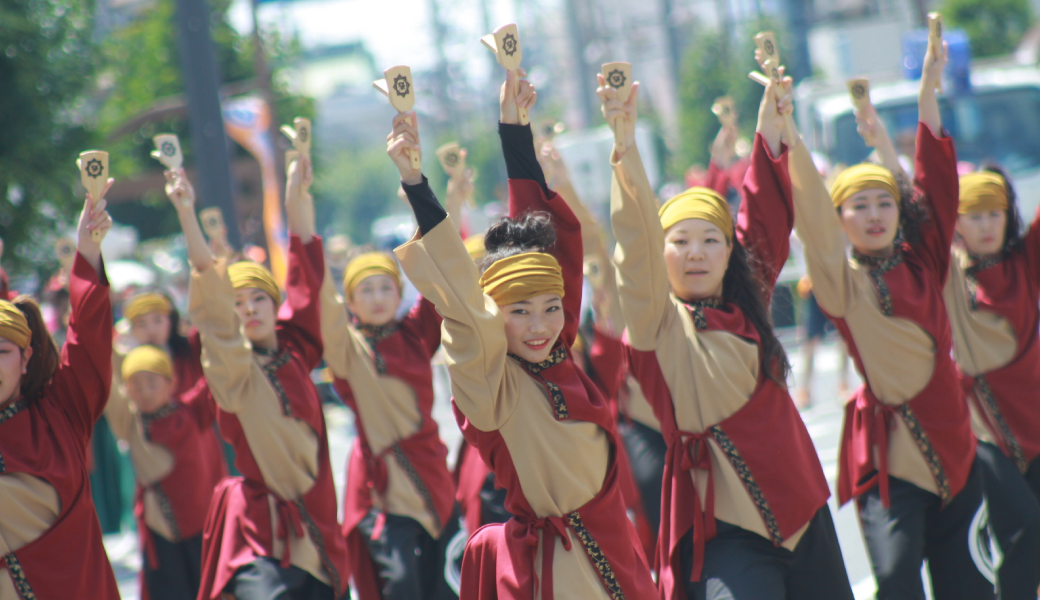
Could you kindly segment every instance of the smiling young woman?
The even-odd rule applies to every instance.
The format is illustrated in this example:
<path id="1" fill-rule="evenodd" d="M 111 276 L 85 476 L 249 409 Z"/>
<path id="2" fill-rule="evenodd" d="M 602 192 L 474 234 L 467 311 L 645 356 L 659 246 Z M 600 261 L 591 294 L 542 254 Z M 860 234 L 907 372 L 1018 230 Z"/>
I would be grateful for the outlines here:
<path id="1" fill-rule="evenodd" d="M 338 525 L 335 492 L 329 459 L 328 438 L 321 403 L 309 375 L 322 358 L 319 295 L 324 264 L 320 239 L 305 244 L 296 236 L 291 236 L 288 257 L 287 300 L 279 312 L 281 291 L 268 270 L 253 262 L 230 263 L 214 258 L 204 238 L 194 209 L 195 195 L 182 170 L 167 171 L 167 194 L 177 210 L 193 268 L 188 310 L 200 334 L 205 378 L 218 408 L 217 419 L 222 437 L 235 448 L 236 466 L 243 476 L 224 478 L 213 494 L 203 538 L 200 600 L 214 600 L 226 592 L 238 600 L 262 600 L 290 593 L 297 598 L 332 600 L 345 594 L 350 573 L 348 553 Z"/>
<path id="2" fill-rule="evenodd" d="M 485 267 L 480 275 L 446 212 L 441 208 L 420 171 L 410 166 L 406 151 L 419 151 L 419 138 L 410 113 L 397 117 L 387 145 L 420 226 L 417 237 L 395 251 L 412 282 L 444 317 L 444 342 L 452 383 L 456 418 L 467 441 L 493 469 L 499 485 L 506 489 L 506 508 L 516 516 L 503 525 L 486 525 L 469 540 L 463 562 L 461 596 L 474 599 L 505 597 L 651 599 L 657 595 L 635 531 L 626 516 L 613 449 L 619 443 L 611 410 L 593 383 L 576 366 L 569 353 L 577 332 L 582 280 L 581 225 L 561 198 L 549 190 L 535 155 L 530 126 L 519 126 L 518 107 L 530 108 L 536 96 L 528 81 L 520 81 L 517 97 L 507 93 L 515 84 L 511 73 L 502 89 L 500 134 L 509 175 L 510 217 L 495 224 L 485 237 Z"/>
<path id="3" fill-rule="evenodd" d="M 943 133 L 935 90 L 946 60 L 946 49 L 928 46 L 920 88 L 915 174 L 918 199 L 912 202 L 893 151 L 880 151 L 886 166 L 862 164 L 841 173 L 829 193 L 804 146 L 793 149 L 790 162 L 797 232 L 804 245 L 807 264 L 817 301 L 844 339 L 864 382 L 847 404 L 839 467 L 838 493 L 841 504 L 855 498 L 878 589 L 878 600 L 924 598 L 920 567 L 927 557 L 935 599 L 993 597 L 993 568 L 978 556 L 980 526 L 985 520 L 981 476 L 975 464 L 976 442 L 952 353 L 952 336 L 942 293 L 950 268 L 950 252 L 958 206 L 956 158 L 952 140 Z M 861 132 L 881 124 L 861 114 Z M 929 219 L 922 222 L 918 203 L 929 206 Z M 851 260 L 845 255 L 846 237 L 853 247 Z"/>
<path id="4" fill-rule="evenodd" d="M 67 336 L 60 355 L 45 326 L 38 306 L 32 298 L 0 299 L 0 557 L 0 598 L 35 598 L 46 600 L 69 597 L 71 589 L 80 597 L 102 600 L 116 600 L 120 596 L 102 541 L 102 534 L 91 497 L 86 459 L 94 424 L 101 415 L 109 395 L 112 348 L 112 312 L 110 292 L 102 261 L 100 243 L 92 239 L 91 231 L 105 231 L 112 225 L 103 198 L 94 203 L 88 197 L 79 221 L 77 251 L 69 277 L 71 312 Z"/>
<path id="5" fill-rule="evenodd" d="M 399 320 L 395 318 L 401 299 L 401 278 L 396 259 L 378 251 L 354 256 L 344 271 L 342 300 L 337 296 L 333 276 L 326 266 L 305 264 L 306 269 L 321 269 L 323 276 L 320 295 L 321 325 L 325 359 L 338 394 L 356 416 L 357 438 L 348 463 L 342 531 L 351 554 L 355 589 L 362 600 L 446 600 L 459 597 L 447 546 L 460 534 L 452 479 L 446 463 L 447 449 L 440 438 L 438 424 L 432 415 L 434 395 L 431 359 L 441 343 L 441 319 L 432 303 L 420 297 L 409 313 Z M 309 159 L 291 165 L 286 205 L 289 228 L 305 245 L 316 239 Z"/>
<path id="6" fill-rule="evenodd" d="M 605 118 L 625 140 L 614 148 L 611 220 L 618 244 L 615 256 L 622 310 L 627 328 L 629 366 L 652 407 L 667 444 L 660 530 L 655 563 L 661 596 L 668 600 L 683 598 L 712 599 L 853 598 L 827 502 L 827 483 L 810 438 L 786 389 L 787 358 L 773 331 L 765 307 L 786 257 L 794 217 L 785 167 L 789 153 L 781 143 L 783 114 L 792 110 L 788 79 L 783 100 L 777 101 L 775 83 L 765 89 L 759 115 L 759 123 L 736 226 L 725 200 L 710 188 L 690 188 L 658 209 L 634 140 L 638 85 L 623 104 L 601 79 L 598 91 Z"/>

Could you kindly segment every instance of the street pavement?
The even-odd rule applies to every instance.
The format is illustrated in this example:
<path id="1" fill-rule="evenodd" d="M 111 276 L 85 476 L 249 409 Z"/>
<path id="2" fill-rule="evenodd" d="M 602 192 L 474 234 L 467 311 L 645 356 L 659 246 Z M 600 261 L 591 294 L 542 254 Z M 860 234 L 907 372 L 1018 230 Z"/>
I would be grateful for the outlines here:
<path id="1" fill-rule="evenodd" d="M 821 344 L 816 353 L 815 373 L 811 391 L 813 405 L 801 414 L 815 445 L 832 490 L 836 482 L 838 453 L 842 427 L 844 398 L 838 396 L 840 354 L 838 342 L 831 340 Z M 857 600 L 873 598 L 875 589 L 853 502 L 839 509 L 833 494 L 830 504 L 848 574 Z M 345 465 L 355 437 L 354 418 L 349 410 L 338 404 L 326 407 L 326 417 L 330 438 L 330 453 L 338 495 L 341 500 L 346 476 Z M 105 544 L 114 567 L 122 596 L 127 599 L 138 598 L 137 573 L 141 565 L 134 533 L 125 532 L 106 537 Z M 437 399 L 433 415 L 441 427 L 441 435 L 449 449 L 449 464 L 453 464 L 461 435 L 455 423 L 449 401 L 450 391 L 446 370 L 439 364 L 435 370 L 435 384 Z M 793 342 L 793 332 L 785 332 L 781 337 L 787 350 L 797 378 L 801 376 L 803 358 L 798 347 Z M 850 362 L 848 363 L 848 381 L 853 390 L 859 384 L 859 380 Z"/>

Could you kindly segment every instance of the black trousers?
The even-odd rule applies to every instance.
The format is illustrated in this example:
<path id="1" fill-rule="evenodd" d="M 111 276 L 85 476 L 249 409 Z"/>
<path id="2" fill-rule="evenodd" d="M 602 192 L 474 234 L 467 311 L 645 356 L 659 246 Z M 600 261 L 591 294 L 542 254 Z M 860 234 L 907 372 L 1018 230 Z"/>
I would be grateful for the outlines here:
<path id="1" fill-rule="evenodd" d="M 662 483 L 667 444 L 661 433 L 639 422 L 629 419 L 623 419 L 619 422 L 618 429 L 627 453 L 636 484 L 641 496 L 644 511 L 650 530 L 656 533 L 659 529 L 662 489 Z"/>
<path id="2" fill-rule="evenodd" d="M 152 531 L 150 533 L 158 564 L 154 570 L 150 565 L 147 556 L 143 557 L 143 578 L 150 600 L 194 600 L 198 595 L 201 573 L 202 535 L 178 542 L 171 542 Z"/>
<path id="3" fill-rule="evenodd" d="M 483 524 L 504 523 L 514 516 L 505 508 L 505 502 L 507 491 L 503 488 L 496 488 L 496 478 L 494 472 L 489 471 L 486 477 L 479 494 L 481 506 L 481 518 Z"/>
<path id="4" fill-rule="evenodd" d="M 253 562 L 239 569 L 223 591 L 233 595 L 236 600 L 334 600 L 334 592 L 332 587 L 322 582 L 306 571 L 295 566 L 281 567 L 277 559 L 266 557 L 258 557 Z M 344 597 L 350 597 L 348 592 Z"/>
<path id="5" fill-rule="evenodd" d="M 925 596 L 920 570 L 923 560 L 927 559 L 934 600 L 978 600 L 996 597 L 989 542 L 981 469 L 976 459 L 965 487 L 943 508 L 938 496 L 898 478 L 890 477 L 889 486 L 891 505 L 888 509 L 882 505 L 879 489 L 875 487 L 857 500 L 860 522 L 877 584 L 877 600 L 924 600 Z"/>
<path id="6" fill-rule="evenodd" d="M 997 585 L 1001 600 L 1035 600 L 1040 582 L 1040 506 L 1022 473 L 1017 468 L 1014 462 L 995 445 L 980 441 L 978 445 L 977 458 L 982 474 L 990 524 L 995 535 L 1003 557 L 997 575 Z"/>
<path id="7" fill-rule="evenodd" d="M 1034 496 L 1040 503 L 1040 458 L 1035 458 L 1029 465 L 1025 477 L 1028 485 Z"/>
<path id="8" fill-rule="evenodd" d="M 731 524 L 717 520 L 717 536 L 706 543 L 702 578 L 697 582 L 690 582 L 693 554 L 692 529 L 680 542 L 684 581 L 688 583 L 686 597 L 690 600 L 849 600 L 854 598 L 848 578 L 829 507 L 824 506 L 815 515 L 793 551 L 775 545 L 766 538 Z"/>
<path id="9" fill-rule="evenodd" d="M 383 530 L 379 538 L 372 540 L 372 534 L 378 512 L 372 511 L 359 523 L 358 528 L 367 546 L 382 585 L 382 600 L 458 600 L 458 595 L 447 580 L 452 579 L 457 589 L 458 565 L 453 554 L 457 553 L 460 561 L 465 539 L 454 539 L 465 534 L 460 533 L 457 509 L 449 519 L 439 538 L 434 539 L 419 522 L 407 517 L 387 514 Z M 449 547 L 457 547 L 457 552 L 449 552 Z"/>

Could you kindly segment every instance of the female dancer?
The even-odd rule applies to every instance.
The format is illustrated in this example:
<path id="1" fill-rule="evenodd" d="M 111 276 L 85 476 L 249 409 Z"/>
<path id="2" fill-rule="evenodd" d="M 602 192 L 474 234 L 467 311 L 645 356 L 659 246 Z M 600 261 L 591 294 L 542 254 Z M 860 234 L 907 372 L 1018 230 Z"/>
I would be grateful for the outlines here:
<path id="1" fill-rule="evenodd" d="M 203 362 L 207 384 L 216 402 L 221 435 L 236 449 L 236 466 L 244 477 L 225 478 L 215 491 L 204 530 L 200 600 L 213 600 L 225 592 L 240 600 L 276 598 L 288 592 L 296 598 L 338 598 L 346 592 L 349 573 L 347 550 L 338 528 L 335 494 L 328 453 L 328 438 L 320 402 L 309 375 L 322 356 L 318 294 L 324 266 L 320 239 L 304 246 L 295 235 L 289 242 L 287 300 L 276 317 L 281 292 L 268 270 L 250 261 L 227 265 L 223 259 L 215 260 L 204 238 L 194 211 L 194 192 L 181 170 L 167 173 L 167 193 L 178 212 L 193 267 L 189 311 L 201 337 Z M 290 187 L 300 172 L 290 170 Z"/>
<path id="2" fill-rule="evenodd" d="M 974 466 L 976 441 L 951 353 L 952 338 L 941 291 L 948 275 L 958 201 L 955 154 L 951 138 L 943 136 L 935 89 L 946 61 L 946 49 L 928 46 L 919 95 L 920 124 L 917 132 L 916 183 L 928 206 L 931 219 L 921 222 L 919 204 L 911 202 L 912 190 L 900 184 L 888 168 L 869 164 L 856 165 L 841 173 L 829 194 L 804 144 L 792 149 L 790 164 L 798 232 L 818 302 L 841 334 L 865 383 L 847 404 L 839 470 L 838 494 L 841 504 L 856 497 L 860 520 L 877 582 L 878 600 L 924 598 L 920 564 L 927 557 L 935 599 L 993 597 L 993 586 L 978 555 L 978 528 L 985 525 L 981 478 Z M 851 261 L 845 255 L 845 236 L 853 247 Z"/>
<path id="3" fill-rule="evenodd" d="M 176 393 L 180 395 L 192 389 L 203 376 L 200 354 L 201 350 L 197 331 L 186 337 L 180 333 L 180 315 L 167 293 L 156 289 L 149 289 L 136 294 L 126 301 L 123 308 L 123 317 L 130 322 L 130 335 L 136 343 L 156 346 L 165 350 L 173 361 L 177 387 Z"/>
<path id="4" fill-rule="evenodd" d="M 106 231 L 112 225 L 103 198 L 94 203 L 89 194 L 78 224 L 77 252 L 69 277 L 71 308 L 68 333 L 60 355 L 48 333 L 36 302 L 25 295 L 10 301 L 0 298 L 0 557 L 0 598 L 35 598 L 46 600 L 75 596 L 103 600 L 118 600 L 119 591 L 102 543 L 102 535 L 89 490 L 86 459 L 93 426 L 102 413 L 110 391 L 112 343 L 112 311 L 109 286 L 103 267 L 100 244 L 92 239 L 91 231 Z"/>
<path id="5" fill-rule="evenodd" d="M 515 74 L 510 73 L 501 93 L 501 135 L 510 181 L 510 216 L 495 223 L 485 235 L 485 271 L 479 275 L 452 223 L 433 195 L 421 171 L 412 168 L 407 153 L 420 151 L 414 113 L 396 116 L 387 145 L 419 223 L 418 237 L 396 251 L 406 273 L 444 318 L 445 345 L 452 382 L 456 417 L 468 442 L 479 451 L 507 492 L 506 506 L 515 516 L 505 524 L 484 526 L 470 538 L 463 563 L 461 596 L 469 598 L 651 598 L 656 595 L 646 562 L 624 508 L 613 451 L 618 442 L 609 406 L 589 379 L 577 369 L 568 352 L 577 331 L 582 279 L 580 225 L 564 202 L 548 189 L 534 153 L 531 127 L 518 125 L 518 106 L 529 108 L 535 101 L 534 88 L 521 80 L 517 97 L 512 95 Z"/>
<path id="6" fill-rule="evenodd" d="M 660 590 L 664 599 L 691 598 L 853 598 L 827 502 L 829 492 L 815 449 L 786 389 L 787 360 L 767 313 L 769 296 L 788 253 L 793 217 L 785 167 L 787 152 L 781 144 L 782 114 L 792 112 L 789 93 L 778 103 L 773 82 L 766 87 L 760 109 L 758 127 L 736 229 L 724 198 L 708 188 L 690 188 L 658 209 L 635 144 L 638 86 L 623 105 L 601 77 L 598 91 L 606 120 L 623 135 L 624 145 L 616 144 L 613 157 L 612 222 L 618 245 L 615 257 L 623 312 L 627 326 L 630 366 L 650 402 L 668 444 L 656 565 Z"/>
<path id="7" fill-rule="evenodd" d="M 458 598 L 445 578 L 446 547 L 458 531 L 453 482 L 446 463 L 447 449 L 439 437 L 438 425 L 432 415 L 434 396 L 431 358 L 441 344 L 441 319 L 431 303 L 421 298 L 402 320 L 394 319 L 401 301 L 401 278 L 395 258 L 377 251 L 359 255 L 348 263 L 344 276 L 345 303 L 336 296 L 334 279 L 327 267 L 309 264 L 307 255 L 302 256 L 305 270 L 323 273 L 320 311 L 325 360 L 333 375 L 336 392 L 355 413 L 358 436 L 349 463 L 343 530 L 352 556 L 355 587 L 363 600 L 407 600 Z M 308 191 L 311 178 L 309 160 L 304 158 L 298 166 L 305 173 L 297 187 L 288 187 L 286 203 L 289 229 L 306 246 L 316 237 L 312 197 Z M 348 319 L 347 306 L 355 320 Z"/>
<path id="8" fill-rule="evenodd" d="M 105 412 L 115 434 L 128 443 L 136 480 L 135 511 L 142 555 L 142 598 L 149 600 L 189 600 L 197 598 L 201 572 L 202 532 L 213 491 L 227 474 L 220 443 L 214 428 L 215 406 L 204 381 L 197 381 L 193 389 L 182 392 L 175 365 L 163 348 L 142 344 L 131 350 L 121 362 L 121 379 L 124 390 L 114 390 Z"/>

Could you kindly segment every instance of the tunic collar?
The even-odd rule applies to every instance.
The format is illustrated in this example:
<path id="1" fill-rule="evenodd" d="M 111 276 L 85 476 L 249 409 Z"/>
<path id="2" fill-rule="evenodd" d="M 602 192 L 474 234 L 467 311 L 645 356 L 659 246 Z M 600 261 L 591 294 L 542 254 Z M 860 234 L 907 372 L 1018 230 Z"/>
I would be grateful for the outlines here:
<path id="1" fill-rule="evenodd" d="M 2 424 L 19 413 L 27 408 L 27 405 L 24 399 L 19 399 L 9 405 L 0 412 L 0 424 Z"/>

